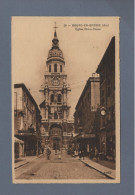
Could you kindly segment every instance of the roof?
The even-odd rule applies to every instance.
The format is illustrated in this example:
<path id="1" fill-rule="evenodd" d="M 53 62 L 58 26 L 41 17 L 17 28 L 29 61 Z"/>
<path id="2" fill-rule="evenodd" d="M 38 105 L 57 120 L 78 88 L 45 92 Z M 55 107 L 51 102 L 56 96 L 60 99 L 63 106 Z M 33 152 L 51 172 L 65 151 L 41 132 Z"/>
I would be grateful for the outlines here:
<path id="1" fill-rule="evenodd" d="M 96 69 L 96 73 L 100 73 L 100 72 L 102 68 L 105 64 L 108 64 L 108 57 L 110 61 L 113 56 L 112 54 L 116 55 L 115 54 L 115 36 L 113 37 L 112 38 L 106 50 L 100 63 L 98 66 L 97 71 Z"/>
<path id="2" fill-rule="evenodd" d="M 22 88 L 25 92 L 26 90 L 27 95 L 28 95 L 32 102 L 35 106 L 38 111 L 40 112 L 39 108 L 36 102 L 30 92 L 27 88 L 24 83 L 19 83 L 21 84 L 14 84 L 14 88 Z"/>

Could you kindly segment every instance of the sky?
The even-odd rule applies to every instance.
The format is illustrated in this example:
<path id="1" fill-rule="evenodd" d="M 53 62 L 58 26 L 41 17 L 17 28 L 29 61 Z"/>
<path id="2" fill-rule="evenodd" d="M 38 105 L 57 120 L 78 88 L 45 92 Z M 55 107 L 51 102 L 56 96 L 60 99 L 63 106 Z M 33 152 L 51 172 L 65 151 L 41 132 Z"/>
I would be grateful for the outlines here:
<path id="1" fill-rule="evenodd" d="M 12 67 L 12 84 L 19 83 L 24 83 L 31 93 L 38 105 L 44 100 L 44 95 L 40 92 L 41 86 L 44 82 L 44 77 L 46 69 L 46 62 L 48 55 L 48 53 L 51 48 L 52 44 L 52 40 L 54 36 L 54 24 L 56 21 L 57 29 L 57 36 L 59 40 L 59 47 L 63 52 L 65 63 L 65 70 L 67 74 L 67 80 L 70 85 L 71 89 L 69 96 L 69 101 L 71 108 L 70 113 L 71 119 L 75 111 L 75 107 L 77 103 L 85 85 L 88 79 L 96 70 L 110 42 L 112 37 L 115 36 L 117 42 L 119 39 L 119 17 L 34 17 L 18 17 L 16 16 L 12 18 L 11 47 L 12 47 L 11 53 L 12 59 L 11 65 Z"/>

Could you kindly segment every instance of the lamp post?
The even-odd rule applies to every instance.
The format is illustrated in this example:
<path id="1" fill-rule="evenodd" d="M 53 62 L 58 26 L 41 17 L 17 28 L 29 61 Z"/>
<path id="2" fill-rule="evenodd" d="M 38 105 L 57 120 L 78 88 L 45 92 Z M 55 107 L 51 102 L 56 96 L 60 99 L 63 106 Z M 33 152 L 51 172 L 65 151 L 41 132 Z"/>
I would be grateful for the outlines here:
<path id="1" fill-rule="evenodd" d="M 102 151 L 102 149 L 103 149 L 104 152 L 106 154 L 106 134 L 104 134 L 101 137 L 100 147 L 101 147 L 101 149 L 100 149 Z M 102 116 L 102 120 L 105 119 L 105 117 L 107 112 L 106 112 L 106 108 L 105 107 L 100 107 L 100 115 Z M 104 124 L 102 123 L 102 128 Z M 103 144 L 103 146 L 102 145 Z M 104 147 L 102 148 L 102 147 Z M 101 146 L 102 146 L 102 147 Z M 104 148 L 104 149 L 103 148 Z"/>

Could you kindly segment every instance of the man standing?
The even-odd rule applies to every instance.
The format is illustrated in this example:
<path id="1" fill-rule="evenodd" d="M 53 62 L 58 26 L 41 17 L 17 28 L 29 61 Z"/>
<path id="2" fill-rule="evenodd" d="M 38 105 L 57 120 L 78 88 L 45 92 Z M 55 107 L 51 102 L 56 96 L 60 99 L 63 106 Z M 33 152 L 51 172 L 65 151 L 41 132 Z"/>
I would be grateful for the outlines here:
<path id="1" fill-rule="evenodd" d="M 51 151 L 49 147 L 48 147 L 46 151 L 47 156 L 47 160 L 50 160 Z"/>
<path id="2" fill-rule="evenodd" d="M 99 157 L 98 154 L 98 150 L 95 146 L 95 156 L 97 163 L 99 158 L 97 157 Z"/>

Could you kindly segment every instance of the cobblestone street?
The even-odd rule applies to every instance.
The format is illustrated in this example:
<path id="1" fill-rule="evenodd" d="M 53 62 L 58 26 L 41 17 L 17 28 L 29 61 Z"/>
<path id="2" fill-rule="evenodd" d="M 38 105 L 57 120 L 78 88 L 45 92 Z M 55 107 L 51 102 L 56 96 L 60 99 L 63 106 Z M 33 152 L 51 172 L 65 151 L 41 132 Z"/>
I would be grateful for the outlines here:
<path id="1" fill-rule="evenodd" d="M 107 177 L 95 170 L 89 167 L 88 167 L 77 159 L 69 155 L 64 151 L 62 153 L 62 158 L 60 159 L 58 159 L 58 155 L 56 155 L 55 156 L 54 151 L 52 151 L 51 158 L 50 160 L 47 160 L 46 155 L 44 155 L 41 157 L 34 160 L 28 164 L 21 167 L 15 170 L 15 178 L 18 179 L 29 179 L 27 180 L 34 179 L 108 179 Z"/>

